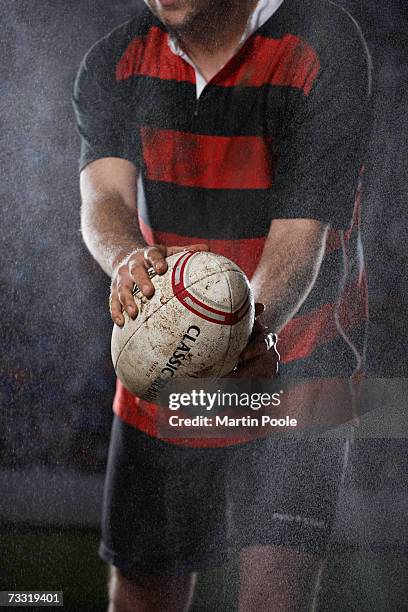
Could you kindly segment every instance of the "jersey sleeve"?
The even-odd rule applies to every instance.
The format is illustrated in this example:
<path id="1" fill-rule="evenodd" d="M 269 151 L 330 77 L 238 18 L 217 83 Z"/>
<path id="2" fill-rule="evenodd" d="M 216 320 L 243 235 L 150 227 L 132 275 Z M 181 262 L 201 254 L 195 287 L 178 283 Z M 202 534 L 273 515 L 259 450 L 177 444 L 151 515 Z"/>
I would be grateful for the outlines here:
<path id="1" fill-rule="evenodd" d="M 347 229 L 351 223 L 359 174 L 363 165 L 370 118 L 370 63 L 363 39 L 356 31 L 350 41 L 326 41 L 331 50 L 320 59 L 317 77 L 308 95 L 300 92 L 289 107 L 278 139 L 275 176 L 272 192 L 274 218 L 312 218 L 328 224 L 335 229 Z"/>
<path id="2" fill-rule="evenodd" d="M 108 51 L 106 40 L 102 40 L 93 47 L 85 56 L 80 66 L 75 82 L 73 96 L 73 103 L 77 127 L 81 138 L 80 170 L 84 169 L 88 164 L 98 159 L 106 157 L 119 157 L 138 165 L 140 156 L 140 150 L 138 130 L 129 119 L 129 106 L 126 102 L 120 87 L 115 78 L 115 62 L 114 55 Z"/>

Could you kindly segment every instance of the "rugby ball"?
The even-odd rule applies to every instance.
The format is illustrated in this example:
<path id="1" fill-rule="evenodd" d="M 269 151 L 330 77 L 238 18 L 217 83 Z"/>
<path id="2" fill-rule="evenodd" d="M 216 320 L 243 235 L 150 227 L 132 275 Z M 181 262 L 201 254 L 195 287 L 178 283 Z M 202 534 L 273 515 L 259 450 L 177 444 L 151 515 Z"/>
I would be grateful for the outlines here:
<path id="1" fill-rule="evenodd" d="M 154 402 L 163 388 L 169 381 L 179 377 L 207 378 L 214 379 L 229 374 L 237 364 L 240 354 L 247 344 L 254 322 L 254 302 L 248 279 L 242 270 L 227 258 L 208 252 L 184 252 L 167 257 L 168 269 L 164 275 L 156 275 L 153 270 L 149 271 L 155 290 L 154 297 L 147 299 L 136 285 L 133 294 L 140 314 L 133 320 L 124 312 L 125 322 L 124 327 L 114 326 L 111 344 L 112 359 L 117 376 L 127 389 L 144 400 Z"/>

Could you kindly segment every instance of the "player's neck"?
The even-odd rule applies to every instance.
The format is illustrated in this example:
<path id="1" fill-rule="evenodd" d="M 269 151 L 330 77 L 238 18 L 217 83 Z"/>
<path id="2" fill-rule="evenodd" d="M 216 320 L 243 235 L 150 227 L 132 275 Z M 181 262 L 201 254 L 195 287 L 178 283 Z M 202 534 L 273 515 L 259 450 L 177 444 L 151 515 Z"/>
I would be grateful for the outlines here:
<path id="1" fill-rule="evenodd" d="M 207 14 L 205 23 L 201 20 L 191 24 L 188 30 L 176 33 L 179 43 L 195 64 L 206 79 L 210 80 L 235 54 L 248 23 L 250 16 L 257 4 L 258 0 L 249 0 L 245 2 L 227 2 Z"/>

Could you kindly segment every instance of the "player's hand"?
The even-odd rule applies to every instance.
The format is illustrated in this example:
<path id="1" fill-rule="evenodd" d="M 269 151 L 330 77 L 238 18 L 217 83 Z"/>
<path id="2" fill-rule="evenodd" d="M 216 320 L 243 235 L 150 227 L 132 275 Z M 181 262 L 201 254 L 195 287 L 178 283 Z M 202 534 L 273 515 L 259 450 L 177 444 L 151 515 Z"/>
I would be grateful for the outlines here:
<path id="1" fill-rule="evenodd" d="M 167 247 L 163 245 L 156 245 L 136 250 L 131 253 L 117 265 L 113 271 L 109 304 L 112 321 L 122 327 L 124 323 L 123 311 L 125 310 L 132 319 L 136 318 L 138 310 L 133 297 L 134 284 L 137 284 L 144 296 L 151 298 L 154 293 L 154 286 L 148 274 L 148 269 L 153 268 L 157 274 L 163 275 L 167 270 L 166 257 L 184 251 L 208 251 L 209 247 L 205 244 L 196 244 L 178 247 Z"/>
<path id="2" fill-rule="evenodd" d="M 261 323 L 257 318 L 264 312 L 264 304 L 257 303 L 255 306 L 255 321 L 252 333 L 248 344 L 240 356 L 240 359 L 236 368 L 228 377 L 231 378 L 268 378 L 276 375 L 278 371 L 279 361 L 280 357 L 276 347 L 277 342 L 277 338 L 276 334 L 270 332 L 266 326 Z"/>

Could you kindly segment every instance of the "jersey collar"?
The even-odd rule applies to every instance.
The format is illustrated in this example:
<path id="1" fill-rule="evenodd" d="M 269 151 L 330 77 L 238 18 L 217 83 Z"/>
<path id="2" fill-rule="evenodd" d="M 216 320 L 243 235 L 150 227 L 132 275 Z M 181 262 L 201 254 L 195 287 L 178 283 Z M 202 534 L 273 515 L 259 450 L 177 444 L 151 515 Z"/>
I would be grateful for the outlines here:
<path id="1" fill-rule="evenodd" d="M 250 36 L 266 23 L 279 8 L 284 0 L 258 0 L 258 4 L 252 13 L 249 19 L 244 33 L 236 50 L 237 53 Z M 196 75 L 196 92 L 197 98 L 199 98 L 206 85 L 206 81 L 199 71 L 197 67 L 191 59 L 180 46 L 176 37 L 169 34 L 168 39 L 168 44 L 172 52 L 176 55 L 182 58 L 194 68 Z M 144 0 L 147 5 L 147 0 Z"/>

